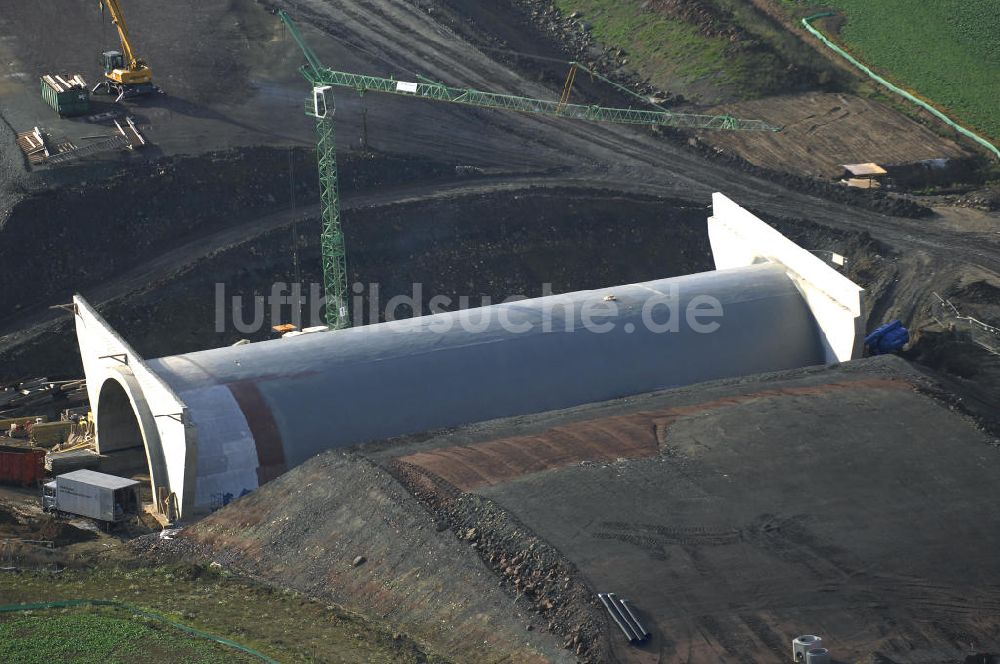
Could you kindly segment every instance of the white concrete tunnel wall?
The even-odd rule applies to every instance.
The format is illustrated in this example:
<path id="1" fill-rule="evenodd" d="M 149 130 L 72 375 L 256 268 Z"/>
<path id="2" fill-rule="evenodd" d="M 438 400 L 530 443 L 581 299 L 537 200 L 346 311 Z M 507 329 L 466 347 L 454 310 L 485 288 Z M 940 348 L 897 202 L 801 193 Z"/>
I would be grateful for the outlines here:
<path id="1" fill-rule="evenodd" d="M 180 513 L 190 515 L 209 508 L 223 495 L 238 496 L 325 449 L 500 417 L 545 411 L 707 380 L 847 360 L 854 348 L 861 289 L 718 193 L 709 232 L 719 270 L 695 275 L 547 297 L 462 312 L 456 312 L 143 361 L 78 295 L 76 328 L 100 435 L 102 419 L 122 417 L 122 402 L 99 398 L 108 381 L 114 381 L 125 392 L 141 431 L 155 487 L 173 494 Z M 684 305 L 700 294 L 715 296 L 724 306 L 726 324 L 713 334 L 682 333 L 667 336 L 646 330 L 624 333 L 629 323 L 638 328 L 643 304 L 675 286 Z M 560 335 L 540 328 L 544 309 L 574 311 L 615 294 L 615 333 L 599 334 L 582 329 L 582 322 L 571 316 L 573 332 Z M 497 324 L 476 332 L 462 331 L 460 321 L 502 311 L 511 322 L 529 323 L 529 333 L 513 333 Z M 444 334 L 437 330 L 450 320 L 458 330 Z M 564 320 L 556 314 L 553 329 L 559 331 Z"/>
<path id="2" fill-rule="evenodd" d="M 192 494 L 197 467 L 188 463 L 190 449 L 195 447 L 195 430 L 185 424 L 186 407 L 156 375 L 150 372 L 144 361 L 81 296 L 77 295 L 73 299 L 77 337 L 86 378 L 89 401 L 96 418 L 98 452 L 102 453 L 122 448 L 120 441 L 114 441 L 110 448 L 102 447 L 101 431 L 107 427 L 116 428 L 123 425 L 115 419 L 132 416 L 138 426 L 149 469 L 154 499 L 162 511 L 169 507 L 158 503 L 161 493 L 178 510 Z M 112 384 L 125 393 L 132 413 L 121 412 L 120 403 L 102 404 L 102 392 L 106 400 Z"/>
<path id="3" fill-rule="evenodd" d="M 713 196 L 713 215 L 707 223 L 716 270 L 748 265 L 764 260 L 782 264 L 801 291 L 816 318 L 823 336 L 827 364 L 842 362 L 860 356 L 864 335 L 865 322 L 862 317 L 863 289 L 833 269 L 812 253 L 800 247 L 773 228 L 722 194 L 717 192 Z"/>

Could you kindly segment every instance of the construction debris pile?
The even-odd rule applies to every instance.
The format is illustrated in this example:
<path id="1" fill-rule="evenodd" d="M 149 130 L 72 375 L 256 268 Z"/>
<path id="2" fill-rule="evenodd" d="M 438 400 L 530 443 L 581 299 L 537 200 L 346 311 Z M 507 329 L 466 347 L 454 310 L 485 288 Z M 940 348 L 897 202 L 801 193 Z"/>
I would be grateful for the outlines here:
<path id="1" fill-rule="evenodd" d="M 42 129 L 36 126 L 30 131 L 18 133 L 16 139 L 17 143 L 31 164 L 36 165 L 44 163 L 59 155 L 73 152 L 76 148 L 75 144 L 68 142 L 63 142 L 53 145 L 50 139 Z"/>
<path id="2" fill-rule="evenodd" d="M 40 410 L 46 408 L 71 408 L 83 406 L 87 403 L 86 385 L 84 379 L 53 381 L 40 377 L 5 386 L 0 386 L 0 418 L 11 418 L 26 414 L 29 409 Z M 4 432 L 0 419 L 0 435 Z"/>
<path id="3" fill-rule="evenodd" d="M 50 448 L 46 456 L 45 463 L 46 469 L 55 475 L 82 469 L 95 469 L 100 467 L 102 458 L 96 450 L 95 424 L 91 413 L 80 414 L 67 411 L 58 423 L 51 423 L 62 427 L 57 433 L 57 442 L 50 446 L 43 439 L 46 432 L 43 427 L 43 434 L 32 437 L 36 445 Z M 40 426 L 36 425 L 33 434 Z"/>
<path id="4" fill-rule="evenodd" d="M 95 451 L 96 431 L 94 419 L 88 407 L 85 380 L 50 381 L 45 378 L 37 378 L 0 389 L 0 442 L 9 447 L 36 449 L 44 453 L 44 469 L 56 474 L 81 469 L 92 469 L 100 466 L 101 456 Z"/>
<path id="5" fill-rule="evenodd" d="M 78 145 L 72 141 L 54 140 L 43 129 L 37 126 L 28 132 L 22 132 L 17 135 L 17 143 L 32 165 L 51 164 L 61 164 L 99 153 L 123 149 L 134 150 L 147 145 L 147 139 L 133 117 L 110 112 L 106 112 L 83 118 L 88 122 L 95 124 L 108 123 L 115 128 L 113 132 L 84 136 L 81 140 L 91 141 L 84 145 Z"/>

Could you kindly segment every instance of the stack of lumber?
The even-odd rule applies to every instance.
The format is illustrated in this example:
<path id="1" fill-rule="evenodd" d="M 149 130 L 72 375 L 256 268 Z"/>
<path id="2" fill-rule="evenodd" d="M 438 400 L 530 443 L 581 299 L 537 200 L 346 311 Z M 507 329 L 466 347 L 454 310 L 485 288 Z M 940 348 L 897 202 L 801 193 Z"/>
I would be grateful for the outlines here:
<path id="1" fill-rule="evenodd" d="M 46 456 L 45 467 L 53 476 L 82 469 L 95 469 L 100 466 L 102 457 L 91 449 L 84 448 L 60 452 L 49 452 Z"/>
<path id="2" fill-rule="evenodd" d="M 51 381 L 46 378 L 36 378 L 0 389 L 0 418 L 20 416 L 32 410 L 45 410 L 45 406 L 58 404 L 70 407 L 86 404 L 88 399 L 84 380 Z"/>
<path id="3" fill-rule="evenodd" d="M 58 421 L 60 422 L 39 423 L 33 424 L 30 429 L 30 440 L 40 447 L 49 448 L 66 442 L 69 438 L 73 428 L 73 423 L 68 421 Z"/>
<path id="4" fill-rule="evenodd" d="M 73 89 L 87 90 L 87 86 L 86 82 L 81 75 L 77 74 L 71 77 L 67 76 L 65 77 L 52 74 L 42 75 L 42 79 L 55 90 L 58 92 L 64 92 Z"/>

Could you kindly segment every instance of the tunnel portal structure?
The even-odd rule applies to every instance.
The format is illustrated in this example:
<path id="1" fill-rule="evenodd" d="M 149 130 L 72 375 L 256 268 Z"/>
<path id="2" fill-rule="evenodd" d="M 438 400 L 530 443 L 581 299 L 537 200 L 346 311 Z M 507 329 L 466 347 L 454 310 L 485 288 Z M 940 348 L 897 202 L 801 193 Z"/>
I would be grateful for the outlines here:
<path id="1" fill-rule="evenodd" d="M 334 331 L 327 331 L 148 360 L 141 358 L 79 294 L 74 299 L 75 319 L 100 452 L 144 446 L 158 510 L 175 517 L 195 515 L 252 490 L 324 450 L 504 417 L 541 412 L 712 380 L 844 361 L 858 356 L 862 335 L 861 288 L 719 193 L 707 225 L 717 270 L 674 278 L 550 296 Z"/>

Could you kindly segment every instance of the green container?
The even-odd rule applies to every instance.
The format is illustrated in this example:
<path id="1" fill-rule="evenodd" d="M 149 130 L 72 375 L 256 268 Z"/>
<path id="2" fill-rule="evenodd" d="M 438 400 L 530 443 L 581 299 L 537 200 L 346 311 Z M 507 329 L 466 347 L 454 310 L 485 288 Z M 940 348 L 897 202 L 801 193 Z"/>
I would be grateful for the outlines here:
<path id="1" fill-rule="evenodd" d="M 90 113 L 90 93 L 85 87 L 73 86 L 59 91 L 43 77 L 41 81 L 41 95 L 44 101 L 61 116 L 66 117 L 84 115 Z"/>

